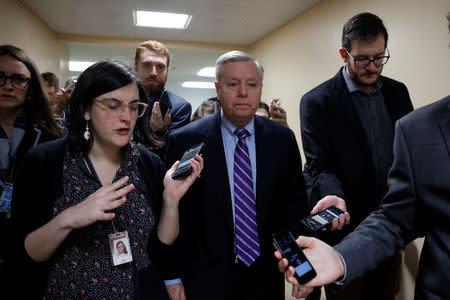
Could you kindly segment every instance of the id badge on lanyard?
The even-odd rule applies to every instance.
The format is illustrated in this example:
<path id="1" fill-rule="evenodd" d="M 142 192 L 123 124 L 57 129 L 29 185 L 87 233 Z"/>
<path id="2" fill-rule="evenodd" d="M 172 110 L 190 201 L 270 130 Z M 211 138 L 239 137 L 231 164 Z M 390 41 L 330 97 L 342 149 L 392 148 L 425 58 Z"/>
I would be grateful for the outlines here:
<path id="1" fill-rule="evenodd" d="M 3 187 L 0 199 L 0 211 L 6 213 L 9 219 L 10 216 L 11 210 L 11 204 L 13 189 L 13 184 L 11 183 L 6 182 Z"/>
<path id="2" fill-rule="evenodd" d="M 123 264 L 131 262 L 133 260 L 132 255 L 129 238 L 128 235 L 128 231 L 124 231 L 120 232 L 116 231 L 115 225 L 114 224 L 114 220 L 111 220 L 112 225 L 114 232 L 108 235 L 109 244 L 110 252 L 111 257 L 113 266 L 117 266 Z M 101 182 L 88 156 L 85 159 L 85 161 L 89 170 L 92 174 L 97 180 L 99 182 Z"/>
<path id="3" fill-rule="evenodd" d="M 112 260 L 113 265 L 115 266 L 127 263 L 132 261 L 132 255 L 129 240 L 128 234 L 127 230 L 122 232 L 116 232 L 108 235 L 109 239 L 109 243 Z"/>

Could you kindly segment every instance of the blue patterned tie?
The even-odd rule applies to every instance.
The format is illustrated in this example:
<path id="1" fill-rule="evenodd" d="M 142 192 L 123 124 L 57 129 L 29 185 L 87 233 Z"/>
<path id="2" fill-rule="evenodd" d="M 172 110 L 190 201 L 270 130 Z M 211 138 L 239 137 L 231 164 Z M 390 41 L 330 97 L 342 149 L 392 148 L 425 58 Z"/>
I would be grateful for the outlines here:
<path id="1" fill-rule="evenodd" d="M 245 128 L 237 128 L 234 133 L 239 140 L 236 146 L 234 157 L 234 192 L 235 214 L 236 253 L 238 258 L 249 267 L 260 255 L 260 250 L 258 238 L 255 199 L 253 188 L 253 184 L 251 163 L 247 146 L 244 139 L 250 134 Z"/>

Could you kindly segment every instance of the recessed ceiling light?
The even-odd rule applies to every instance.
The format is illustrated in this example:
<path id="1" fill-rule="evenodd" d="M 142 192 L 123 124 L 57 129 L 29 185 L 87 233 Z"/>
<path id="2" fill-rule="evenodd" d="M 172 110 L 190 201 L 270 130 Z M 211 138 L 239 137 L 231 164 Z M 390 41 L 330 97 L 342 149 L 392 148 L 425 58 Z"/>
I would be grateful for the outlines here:
<path id="1" fill-rule="evenodd" d="M 82 72 L 90 66 L 94 64 L 96 62 L 82 61 L 69 61 L 69 71 L 80 72 Z"/>
<path id="2" fill-rule="evenodd" d="M 203 68 L 197 72 L 198 77 L 199 76 L 206 77 L 215 77 L 215 67 L 205 67 Z"/>
<path id="3" fill-rule="evenodd" d="M 167 13 L 147 11 L 136 11 L 136 16 L 135 20 L 136 22 L 136 26 L 152 27 L 165 28 L 186 29 L 192 17 L 193 16 L 185 14 Z"/>
<path id="4" fill-rule="evenodd" d="M 210 89 L 214 89 L 215 87 L 213 82 L 207 82 L 189 81 L 185 81 L 187 82 L 183 82 L 182 86 L 186 88 L 195 88 Z"/>

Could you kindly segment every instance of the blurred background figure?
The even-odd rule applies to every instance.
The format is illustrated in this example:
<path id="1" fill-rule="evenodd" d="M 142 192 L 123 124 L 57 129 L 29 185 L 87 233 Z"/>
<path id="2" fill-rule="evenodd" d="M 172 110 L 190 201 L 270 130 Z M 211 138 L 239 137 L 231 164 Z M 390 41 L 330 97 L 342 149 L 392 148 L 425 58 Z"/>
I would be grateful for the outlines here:
<path id="1" fill-rule="evenodd" d="M 65 127 L 65 109 L 67 102 L 65 95 L 63 95 L 63 91 L 59 88 L 59 79 L 54 73 L 50 72 L 46 72 L 41 74 L 45 87 L 47 94 L 48 99 L 57 123 L 63 127 Z"/>
<path id="2" fill-rule="evenodd" d="M 196 110 L 191 118 L 191 122 L 193 122 L 200 119 L 208 116 L 213 114 L 219 110 L 220 108 L 220 103 L 219 101 L 209 100 L 210 99 L 203 101 Z"/>
<path id="3" fill-rule="evenodd" d="M 255 114 L 258 115 L 269 118 L 269 107 L 266 103 L 261 101 L 259 104 L 259 106 Z"/>
<path id="4" fill-rule="evenodd" d="M 287 114 L 285 110 L 281 107 L 281 103 L 279 99 L 277 100 L 279 101 L 275 102 L 276 99 L 272 100 L 271 101 L 269 111 L 269 113 L 270 119 L 284 126 L 289 128 L 288 124 L 287 123 Z"/>
<path id="5" fill-rule="evenodd" d="M 1 290 L 7 293 L 10 289 L 9 281 L 14 268 L 9 257 L 11 253 L 5 253 L 9 250 L 13 253 L 13 247 L 5 245 L 10 245 L 14 237 L 11 233 L 12 229 L 10 217 L 12 195 L 14 188 L 13 184 L 17 172 L 21 167 L 25 155 L 33 146 L 60 136 L 61 130 L 55 121 L 40 79 L 40 74 L 36 66 L 23 50 L 11 45 L 0 45 L 0 184 L 1 188 L 0 209 L 0 235 L 4 246 L 0 248 L 0 281 L 3 286 L 9 288 Z"/>
<path id="6" fill-rule="evenodd" d="M 54 94 L 58 92 L 59 88 L 59 80 L 55 73 L 49 72 L 45 72 L 41 74 L 41 76 L 43 80 L 48 94 Z"/>
<path id="7" fill-rule="evenodd" d="M 274 100 L 271 101 L 270 106 L 266 104 L 267 103 L 261 101 L 258 108 L 256 112 L 256 115 L 260 115 L 261 116 L 266 117 L 284 126 L 289 128 L 288 124 L 287 123 L 287 116 L 286 112 L 280 105 L 279 98 L 278 100 L 278 104 L 275 104 Z"/>

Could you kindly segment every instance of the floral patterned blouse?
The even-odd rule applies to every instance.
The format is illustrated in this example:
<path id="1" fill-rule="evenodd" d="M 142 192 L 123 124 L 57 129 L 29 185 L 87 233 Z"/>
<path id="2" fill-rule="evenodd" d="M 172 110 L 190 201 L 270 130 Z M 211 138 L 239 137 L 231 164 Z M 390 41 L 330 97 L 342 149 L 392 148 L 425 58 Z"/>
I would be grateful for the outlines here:
<path id="1" fill-rule="evenodd" d="M 147 253 L 147 244 L 150 233 L 154 226 L 154 217 L 149 202 L 147 187 L 151 182 L 142 182 L 137 163 L 140 154 L 135 144 L 131 143 L 125 149 L 123 154 L 124 158 L 112 182 L 114 182 L 125 176 L 129 176 L 129 183 L 133 183 L 136 189 L 128 194 L 126 203 L 115 210 L 116 217 L 111 221 L 100 221 L 84 228 L 72 231 L 54 255 L 53 263 L 50 268 L 46 293 L 46 299 L 133 299 L 135 294 L 135 282 L 136 272 L 147 266 L 151 263 Z M 81 202 L 97 190 L 102 187 L 96 175 L 91 173 L 86 164 L 86 157 L 81 154 L 72 154 L 67 151 L 64 158 L 63 173 L 63 194 L 55 202 L 52 215 L 56 216 L 64 210 Z M 117 232 L 128 231 L 133 261 L 113 267 L 110 251 L 108 235 L 115 232 L 114 227 Z"/>

